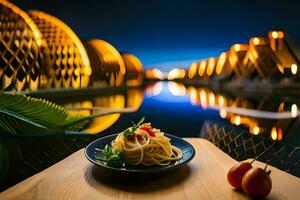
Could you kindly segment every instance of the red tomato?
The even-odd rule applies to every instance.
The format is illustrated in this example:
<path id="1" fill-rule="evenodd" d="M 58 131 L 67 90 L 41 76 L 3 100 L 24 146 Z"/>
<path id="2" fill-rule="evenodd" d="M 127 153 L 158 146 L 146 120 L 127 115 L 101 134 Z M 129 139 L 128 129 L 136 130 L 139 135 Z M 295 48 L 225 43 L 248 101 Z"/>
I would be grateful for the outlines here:
<path id="1" fill-rule="evenodd" d="M 146 131 L 151 137 L 155 137 L 155 133 L 149 128 L 145 126 L 141 126 L 143 127 L 140 127 L 140 129 Z"/>
<path id="2" fill-rule="evenodd" d="M 136 137 L 138 140 L 139 141 L 140 141 L 144 140 L 143 136 L 139 134 L 137 134 Z"/>
<path id="3" fill-rule="evenodd" d="M 127 135 L 127 140 L 131 141 L 132 143 L 135 139 L 135 135 L 129 135 L 128 137 Z"/>
<path id="4" fill-rule="evenodd" d="M 258 197 L 263 198 L 267 196 L 271 192 L 272 184 L 271 179 L 268 173 L 262 169 L 261 168 L 257 168 L 255 167 L 246 172 L 243 178 L 242 179 L 242 187 L 244 192 L 249 195 L 253 197 Z"/>
<path id="5" fill-rule="evenodd" d="M 247 162 L 240 162 L 242 163 L 238 163 L 232 167 L 229 171 L 227 175 L 227 179 L 230 184 L 234 187 L 238 189 L 242 189 L 242 179 L 245 173 L 252 168 L 252 167 L 251 163 Z"/>

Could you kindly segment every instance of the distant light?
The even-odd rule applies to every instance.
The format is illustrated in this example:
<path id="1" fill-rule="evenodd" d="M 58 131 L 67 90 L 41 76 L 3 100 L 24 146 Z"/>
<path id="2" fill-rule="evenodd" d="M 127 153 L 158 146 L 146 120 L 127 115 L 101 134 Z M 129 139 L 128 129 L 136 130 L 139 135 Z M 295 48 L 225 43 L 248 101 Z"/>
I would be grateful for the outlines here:
<path id="1" fill-rule="evenodd" d="M 197 70 L 197 63 L 192 63 L 189 70 L 188 75 L 189 79 L 192 79 L 194 77 Z"/>
<path id="2" fill-rule="evenodd" d="M 210 93 L 209 96 L 209 104 L 210 106 L 214 106 L 215 104 L 215 95 L 212 93 Z"/>
<path id="3" fill-rule="evenodd" d="M 256 125 L 253 129 L 253 133 L 254 135 L 258 135 L 260 131 L 260 128 L 257 126 Z"/>
<path id="4" fill-rule="evenodd" d="M 162 92 L 163 88 L 163 83 L 162 81 L 158 81 L 160 82 L 156 82 L 153 86 L 150 86 L 146 87 L 146 96 L 150 96 L 149 97 L 153 96 L 157 96 Z"/>
<path id="5" fill-rule="evenodd" d="M 277 31 L 273 31 L 272 33 L 272 37 L 275 39 L 279 38 L 278 37 L 278 32 Z"/>
<path id="6" fill-rule="evenodd" d="M 298 68 L 296 64 L 292 64 L 291 67 L 291 72 L 294 76 L 297 72 L 297 70 Z"/>
<path id="7" fill-rule="evenodd" d="M 279 31 L 278 34 L 278 38 L 284 38 L 284 33 L 281 31 Z"/>
<path id="8" fill-rule="evenodd" d="M 279 141 L 282 140 L 283 134 L 282 128 L 278 128 L 278 137 L 277 138 Z"/>
<path id="9" fill-rule="evenodd" d="M 220 108 L 220 113 L 219 113 L 221 118 L 226 118 L 227 114 L 227 111 L 226 110 L 222 108 L 221 110 Z"/>
<path id="10" fill-rule="evenodd" d="M 207 70 L 206 71 L 208 76 L 211 76 L 213 72 L 215 64 L 215 59 L 214 58 L 210 58 L 208 61 Z"/>
<path id="11" fill-rule="evenodd" d="M 296 104 L 293 104 L 291 107 L 291 115 L 293 118 L 297 117 L 298 113 L 298 109 Z"/>
<path id="12" fill-rule="evenodd" d="M 192 105 L 196 105 L 197 103 L 197 89 L 194 87 L 190 87 L 188 91 L 189 91 L 189 95 L 191 102 Z"/>
<path id="13" fill-rule="evenodd" d="M 275 140 L 277 139 L 277 132 L 276 127 L 272 127 L 271 132 L 271 137 L 274 141 Z"/>
<path id="14" fill-rule="evenodd" d="M 186 70 L 182 69 L 175 68 L 171 70 L 168 74 L 168 80 L 181 79 L 185 77 L 185 71 Z"/>
<path id="15" fill-rule="evenodd" d="M 219 106 L 224 106 L 225 105 L 225 101 L 223 96 L 221 96 L 218 98 L 218 102 Z"/>
<path id="16" fill-rule="evenodd" d="M 205 109 L 207 108 L 207 98 L 206 93 L 204 89 L 201 89 L 200 94 L 200 103 L 202 108 Z"/>
<path id="17" fill-rule="evenodd" d="M 254 37 L 256 38 L 253 38 L 253 41 L 254 45 L 258 45 L 260 43 L 260 39 L 258 37 Z"/>
<path id="18" fill-rule="evenodd" d="M 226 60 L 226 52 L 224 52 L 220 54 L 216 69 L 216 71 L 217 75 L 221 74 L 222 70 Z"/>
<path id="19" fill-rule="evenodd" d="M 278 108 L 278 112 L 284 112 L 284 106 L 285 106 L 284 102 L 281 102 Z"/>
<path id="20" fill-rule="evenodd" d="M 198 71 L 199 76 L 202 77 L 204 74 L 206 66 L 206 60 L 204 60 L 200 62 L 200 65 Z"/>
<path id="21" fill-rule="evenodd" d="M 240 50 L 240 44 L 235 44 L 234 46 L 234 50 L 237 52 L 241 51 Z"/>
<path id="22" fill-rule="evenodd" d="M 236 125 L 240 125 L 241 124 L 241 120 L 240 116 L 236 116 L 234 120 L 234 122 Z"/>
<path id="23" fill-rule="evenodd" d="M 181 83 L 174 82 L 170 81 L 169 83 L 168 81 L 168 88 L 171 94 L 173 94 L 175 96 L 184 96 L 186 92 L 185 86 Z"/>
<path id="24" fill-rule="evenodd" d="M 156 68 L 152 70 L 153 76 L 158 79 L 162 80 L 164 76 L 161 70 L 160 70 Z"/>

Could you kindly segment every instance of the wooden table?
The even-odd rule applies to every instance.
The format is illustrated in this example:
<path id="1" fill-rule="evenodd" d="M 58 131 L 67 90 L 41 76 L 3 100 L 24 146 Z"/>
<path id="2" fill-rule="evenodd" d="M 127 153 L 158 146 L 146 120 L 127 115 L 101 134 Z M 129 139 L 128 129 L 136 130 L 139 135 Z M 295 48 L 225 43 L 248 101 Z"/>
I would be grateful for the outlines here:
<path id="1" fill-rule="evenodd" d="M 113 178 L 92 164 L 85 158 L 83 149 L 75 153 L 58 163 L 43 171 L 12 187 L 0 194 L 0 199 L 63 199 L 99 199 L 103 200 L 108 199 L 149 199 L 153 200 L 158 199 L 214 199 L 218 200 L 227 199 L 251 199 L 242 193 L 234 190 L 227 182 L 226 177 L 228 169 L 237 162 L 231 158 L 216 147 L 211 143 L 203 139 L 190 138 L 185 140 L 190 142 L 196 149 L 196 155 L 191 163 L 172 172 L 155 177 L 149 178 L 140 183 L 136 177 L 123 177 Z M 300 199 L 300 179 L 277 169 L 271 167 L 272 172 L 271 175 L 273 185 L 272 192 L 267 199 L 286 199 L 293 200 Z M 255 162 L 255 165 L 263 165 L 263 163 Z"/>

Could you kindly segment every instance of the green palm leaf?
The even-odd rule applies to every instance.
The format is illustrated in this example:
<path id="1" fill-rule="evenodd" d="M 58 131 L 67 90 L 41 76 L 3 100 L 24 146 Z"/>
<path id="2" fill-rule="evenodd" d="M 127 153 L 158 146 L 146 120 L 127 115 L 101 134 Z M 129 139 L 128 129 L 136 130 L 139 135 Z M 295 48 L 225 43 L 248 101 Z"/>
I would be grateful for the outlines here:
<path id="1" fill-rule="evenodd" d="M 68 112 L 62 107 L 58 105 L 43 99 L 32 98 L 21 95 L 17 95 L 7 94 L 2 93 L 0 96 L 0 127 L 1 135 L 5 134 L 10 135 L 22 135 L 34 134 L 32 135 L 41 134 L 63 134 L 67 131 L 79 131 L 82 127 L 88 120 L 87 116 L 81 115 L 73 115 Z"/>

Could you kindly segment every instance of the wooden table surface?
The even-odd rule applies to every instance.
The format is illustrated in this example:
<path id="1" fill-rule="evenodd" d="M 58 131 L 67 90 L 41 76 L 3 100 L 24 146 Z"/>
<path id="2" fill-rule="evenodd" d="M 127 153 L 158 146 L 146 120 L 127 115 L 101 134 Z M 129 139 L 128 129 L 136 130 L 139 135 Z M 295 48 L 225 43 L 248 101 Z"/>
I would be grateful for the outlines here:
<path id="1" fill-rule="evenodd" d="M 19 199 L 57 199 L 97 199 L 101 200 L 110 199 L 149 199 L 153 200 L 158 199 L 214 199 L 218 200 L 227 199 L 251 199 L 242 193 L 234 190 L 227 182 L 226 175 L 230 167 L 237 162 L 231 158 L 216 147 L 211 143 L 203 139 L 190 138 L 186 140 L 193 145 L 196 150 L 196 154 L 194 158 L 188 165 L 168 173 L 141 179 L 133 176 L 129 177 L 125 176 L 112 177 L 112 175 L 105 173 L 101 169 L 94 166 L 85 158 L 83 149 L 73 154 L 60 162 L 41 172 L 10 188 L 0 194 L 0 199 Z M 300 179 L 277 169 L 271 167 L 272 172 L 271 177 L 273 185 L 272 191 L 268 199 L 276 199 L 300 200 Z M 261 165 L 264 163 L 255 162 L 255 165 Z"/>

